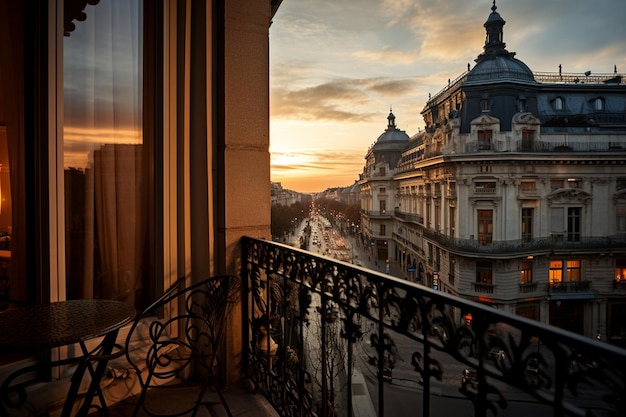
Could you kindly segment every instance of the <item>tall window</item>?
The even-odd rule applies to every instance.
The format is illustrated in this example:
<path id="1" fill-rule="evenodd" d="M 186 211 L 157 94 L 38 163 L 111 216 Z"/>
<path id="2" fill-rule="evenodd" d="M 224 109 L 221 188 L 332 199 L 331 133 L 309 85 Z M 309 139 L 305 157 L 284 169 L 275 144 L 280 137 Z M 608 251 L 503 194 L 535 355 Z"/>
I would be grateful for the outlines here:
<path id="1" fill-rule="evenodd" d="M 551 210 L 550 228 L 551 234 L 562 237 L 564 232 L 564 207 L 553 207 Z"/>
<path id="2" fill-rule="evenodd" d="M 63 159 L 65 175 L 66 262 L 67 298 L 98 298 L 123 300 L 133 306 L 141 293 L 143 275 L 150 268 L 146 263 L 146 254 L 150 253 L 149 223 L 154 204 L 150 200 L 152 138 L 144 135 L 143 83 L 144 77 L 143 1 L 139 0 L 111 0 L 85 8 L 86 20 L 77 23 L 74 31 L 64 38 L 63 75 L 64 82 Z"/>
<path id="3" fill-rule="evenodd" d="M 382 224 L 381 224 L 379 228 L 380 236 L 385 236 L 386 234 L 386 225 Z"/>
<path id="4" fill-rule="evenodd" d="M 478 130 L 477 135 L 479 150 L 491 150 L 492 131 L 493 130 Z"/>
<path id="5" fill-rule="evenodd" d="M 449 209 L 449 223 L 450 225 L 449 234 L 450 238 L 455 236 L 456 222 L 456 207 L 454 206 L 450 206 Z"/>
<path id="6" fill-rule="evenodd" d="M 493 210 L 477 210 L 478 224 L 478 241 L 482 244 L 492 243 L 493 222 Z"/>
<path id="7" fill-rule="evenodd" d="M 581 235 L 581 207 L 568 207 L 567 230 L 567 241 L 580 241 Z"/>
<path id="8" fill-rule="evenodd" d="M 563 262 L 559 260 L 550 260 L 549 281 L 550 284 L 557 284 L 562 282 L 563 278 Z"/>
<path id="9" fill-rule="evenodd" d="M 576 281 L 575 282 L 581 281 L 581 260 L 568 260 L 566 263 L 567 271 L 566 269 L 567 277 L 567 281 L 570 282 Z"/>
<path id="10" fill-rule="evenodd" d="M 621 258 L 616 260 L 615 272 L 615 276 L 614 277 L 615 281 L 622 281 L 626 282 L 626 258 Z"/>
<path id="11" fill-rule="evenodd" d="M 385 214 L 386 212 L 386 200 L 379 200 L 379 205 L 381 214 Z"/>
<path id="12" fill-rule="evenodd" d="M 488 99 L 482 99 L 480 102 L 481 111 L 484 112 L 489 112 L 491 108 L 491 101 Z"/>
<path id="13" fill-rule="evenodd" d="M 520 282 L 523 284 L 527 284 L 532 283 L 532 261 L 522 261 L 520 267 Z"/>
<path id="14" fill-rule="evenodd" d="M 533 208 L 522 208 L 522 222 L 521 226 L 522 238 L 523 241 L 528 242 L 532 240 L 533 236 Z"/>
<path id="15" fill-rule="evenodd" d="M 527 129 L 523 129 L 522 132 L 522 150 L 527 151 L 528 151 L 532 150 L 534 145 L 535 131 L 533 130 Z"/>
<path id="16" fill-rule="evenodd" d="M 492 263 L 489 261 L 477 261 L 476 266 L 476 274 L 477 272 L 476 281 L 477 283 L 488 284 L 493 284 L 492 267 Z"/>
<path id="17" fill-rule="evenodd" d="M 616 218 L 617 232 L 622 233 L 626 233 L 626 206 L 619 206 L 617 207 L 616 208 Z"/>

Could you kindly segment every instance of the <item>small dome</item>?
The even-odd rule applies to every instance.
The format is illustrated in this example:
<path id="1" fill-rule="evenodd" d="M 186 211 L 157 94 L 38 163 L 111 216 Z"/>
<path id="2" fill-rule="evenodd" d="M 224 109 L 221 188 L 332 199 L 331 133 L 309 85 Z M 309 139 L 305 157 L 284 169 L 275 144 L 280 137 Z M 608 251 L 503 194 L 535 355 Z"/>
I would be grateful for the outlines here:
<path id="1" fill-rule="evenodd" d="M 395 122 L 395 117 L 391 111 L 388 117 L 388 125 L 386 130 L 377 139 L 373 149 L 377 151 L 382 150 L 391 150 L 399 147 L 402 148 L 410 140 L 408 135 L 405 131 L 397 129 Z"/>

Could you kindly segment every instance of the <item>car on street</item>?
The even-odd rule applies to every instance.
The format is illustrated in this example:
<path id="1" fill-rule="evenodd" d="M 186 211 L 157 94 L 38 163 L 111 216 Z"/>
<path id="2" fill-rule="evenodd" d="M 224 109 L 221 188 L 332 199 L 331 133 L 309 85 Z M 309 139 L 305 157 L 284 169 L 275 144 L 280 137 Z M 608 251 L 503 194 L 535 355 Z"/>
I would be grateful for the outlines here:
<path id="1" fill-rule="evenodd" d="M 392 369 L 388 367 L 385 367 L 383 370 L 382 377 L 383 381 L 390 382 L 393 380 L 392 373 Z"/>
<path id="2" fill-rule="evenodd" d="M 530 357 L 527 362 L 526 365 L 526 372 L 530 374 L 537 374 L 539 371 L 539 361 L 537 357 Z"/>
<path id="3" fill-rule="evenodd" d="M 504 350 L 503 350 L 499 348 L 494 348 L 489 351 L 488 356 L 493 359 L 497 362 L 503 362 L 506 356 Z"/>
<path id="4" fill-rule="evenodd" d="M 477 372 L 475 370 L 471 370 L 466 368 L 467 369 L 464 369 L 462 374 L 461 383 L 462 387 L 465 388 L 469 385 L 474 388 L 477 388 L 478 384 L 477 376 Z"/>

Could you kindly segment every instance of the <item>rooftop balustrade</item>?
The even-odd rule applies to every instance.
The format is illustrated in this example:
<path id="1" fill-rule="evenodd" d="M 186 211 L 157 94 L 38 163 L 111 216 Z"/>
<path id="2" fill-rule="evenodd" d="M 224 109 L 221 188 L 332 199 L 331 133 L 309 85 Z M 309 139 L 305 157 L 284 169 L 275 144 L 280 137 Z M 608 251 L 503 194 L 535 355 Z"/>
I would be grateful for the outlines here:
<path id="1" fill-rule="evenodd" d="M 243 339 L 247 350 L 244 359 L 245 372 L 281 416 L 446 416 L 455 415 L 626 416 L 626 350 L 534 321 L 364 268 L 277 243 L 251 238 L 242 238 L 242 268 L 245 299 Z"/>

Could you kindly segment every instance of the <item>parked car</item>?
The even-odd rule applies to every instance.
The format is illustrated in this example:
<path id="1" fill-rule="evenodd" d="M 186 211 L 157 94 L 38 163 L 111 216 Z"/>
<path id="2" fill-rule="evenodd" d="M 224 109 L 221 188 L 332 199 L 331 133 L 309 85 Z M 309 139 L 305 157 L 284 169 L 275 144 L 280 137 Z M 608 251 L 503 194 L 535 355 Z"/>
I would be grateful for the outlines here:
<path id="1" fill-rule="evenodd" d="M 504 361 L 506 356 L 504 350 L 503 350 L 499 348 L 494 348 L 489 351 L 488 356 L 493 359 L 497 362 L 501 362 Z"/>
<path id="2" fill-rule="evenodd" d="M 475 370 L 471 370 L 467 368 L 463 370 L 462 375 L 461 384 L 464 389 L 468 385 L 472 386 L 473 388 L 477 388 L 478 384 L 477 376 L 477 372 Z"/>
<path id="3" fill-rule="evenodd" d="M 393 380 L 392 373 L 392 369 L 388 367 L 387 367 L 383 369 L 382 377 L 383 381 L 390 382 Z"/>
<path id="4" fill-rule="evenodd" d="M 532 374 L 537 374 L 539 371 L 539 361 L 537 357 L 530 357 L 527 362 L 526 365 L 526 372 Z"/>

